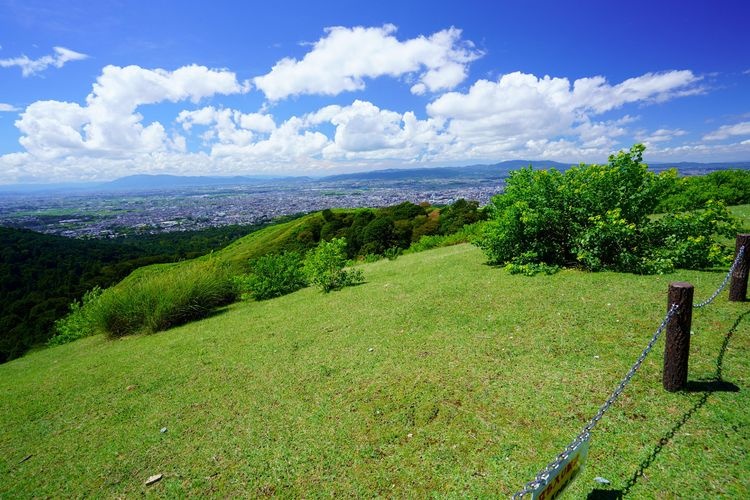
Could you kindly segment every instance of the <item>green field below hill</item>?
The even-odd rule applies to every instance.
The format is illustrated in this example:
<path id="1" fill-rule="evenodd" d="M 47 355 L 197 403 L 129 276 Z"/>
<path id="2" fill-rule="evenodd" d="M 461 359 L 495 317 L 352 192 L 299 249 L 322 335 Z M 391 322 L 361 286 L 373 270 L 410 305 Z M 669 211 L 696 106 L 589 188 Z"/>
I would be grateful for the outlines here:
<path id="1" fill-rule="evenodd" d="M 567 444 L 594 414 L 638 356 L 665 315 L 667 283 L 678 280 L 695 283 L 697 301 L 709 295 L 724 277 L 721 272 L 680 271 L 667 277 L 566 270 L 551 276 L 522 277 L 485 265 L 481 251 L 467 244 L 362 265 L 367 283 L 325 295 L 311 287 L 271 301 L 235 303 L 206 319 L 163 332 L 108 340 L 101 335 L 33 353 L 0 366 L 0 498 L 49 497 L 215 496 L 348 497 L 506 496 L 514 493 Z M 690 368 L 691 392 L 667 393 L 661 388 L 662 340 L 593 433 L 586 468 L 570 489 L 574 498 L 583 498 L 596 489 L 624 490 L 636 498 L 750 497 L 750 319 L 748 303 L 729 303 L 724 293 L 709 308 L 694 312 Z M 146 479 L 163 473 L 161 481 L 146 487 Z M 592 480 L 600 475 L 613 483 L 604 487 Z M 725 383 L 715 383 L 718 368 Z"/>

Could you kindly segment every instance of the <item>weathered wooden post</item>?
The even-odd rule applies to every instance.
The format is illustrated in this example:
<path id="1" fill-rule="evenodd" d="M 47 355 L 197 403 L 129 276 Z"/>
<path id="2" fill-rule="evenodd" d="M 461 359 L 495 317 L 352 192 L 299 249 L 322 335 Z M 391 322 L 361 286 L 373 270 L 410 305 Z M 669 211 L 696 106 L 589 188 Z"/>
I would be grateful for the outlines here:
<path id="1" fill-rule="evenodd" d="M 669 311 L 674 303 L 678 306 L 676 313 L 672 316 L 667 324 L 663 376 L 663 386 L 667 391 L 674 392 L 683 389 L 687 383 L 689 350 L 690 344 L 690 335 L 694 289 L 692 284 L 685 282 L 674 282 L 669 285 L 668 301 L 667 307 Z"/>
<path id="2" fill-rule="evenodd" d="M 738 254 L 741 247 L 745 246 L 744 254 L 733 271 L 730 285 L 729 296 L 730 301 L 746 301 L 748 282 L 748 267 L 750 251 L 750 234 L 738 234 L 736 240 L 735 259 Z"/>

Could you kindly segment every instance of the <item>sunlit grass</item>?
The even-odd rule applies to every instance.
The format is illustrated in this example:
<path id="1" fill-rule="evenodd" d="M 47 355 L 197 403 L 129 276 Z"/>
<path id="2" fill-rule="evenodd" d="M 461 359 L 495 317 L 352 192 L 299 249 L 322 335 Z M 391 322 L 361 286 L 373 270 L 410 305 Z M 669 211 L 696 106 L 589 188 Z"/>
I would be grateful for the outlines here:
<path id="1" fill-rule="evenodd" d="M 750 205 L 739 205 L 730 207 L 729 206 L 730 211 L 733 215 L 739 219 L 741 232 L 746 233 L 750 233 Z"/>
<path id="2" fill-rule="evenodd" d="M 512 494 L 565 446 L 596 411 L 639 354 L 665 313 L 667 282 L 686 279 L 696 285 L 696 299 L 706 298 L 722 278 L 721 273 L 679 272 L 669 277 L 571 271 L 526 279 L 486 265 L 480 251 L 465 244 L 363 265 L 367 283 L 326 295 L 310 288 L 270 301 L 236 304 L 210 318 L 154 335 L 134 336 L 112 341 L 97 336 L 36 353 L 0 366 L 0 497 L 136 496 L 146 492 L 162 496 L 256 497 L 261 496 L 419 497 L 440 496 L 498 497 Z M 651 462 L 628 492 L 635 498 L 747 498 L 750 488 L 750 318 L 747 303 L 728 303 L 724 294 L 710 308 L 694 312 L 690 380 L 703 382 L 714 378 L 722 345 L 735 322 L 740 319 L 722 358 L 722 378 L 740 391 L 668 393 L 661 388 L 662 341 L 594 432 L 587 467 L 571 488 L 571 498 L 583 498 L 599 485 L 592 480 L 599 475 L 611 481 L 610 489 L 623 489 L 648 458 Z M 160 472 L 164 478 L 148 488 L 146 478 Z"/>
<path id="3" fill-rule="evenodd" d="M 235 300 L 236 294 L 231 280 L 231 276 L 225 266 L 213 259 L 201 259 L 187 262 L 179 266 L 179 272 L 142 273 L 136 280 L 132 278 L 127 282 L 106 290 L 97 300 L 85 306 L 91 308 L 90 314 L 94 329 L 115 337 L 137 333 L 152 333 L 205 317 L 218 307 L 229 304 Z"/>

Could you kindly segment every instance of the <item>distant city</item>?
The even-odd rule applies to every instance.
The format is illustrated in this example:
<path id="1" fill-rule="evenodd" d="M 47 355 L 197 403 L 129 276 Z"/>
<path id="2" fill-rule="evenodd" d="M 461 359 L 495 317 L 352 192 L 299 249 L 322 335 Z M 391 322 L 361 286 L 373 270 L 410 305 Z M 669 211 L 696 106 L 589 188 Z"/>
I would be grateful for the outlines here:
<path id="1" fill-rule="evenodd" d="M 55 187 L 24 186 L 0 187 L 0 226 L 30 229 L 39 232 L 77 238 L 113 238 L 125 235 L 197 230 L 228 225 L 246 225 L 267 222 L 279 217 L 331 208 L 383 207 L 406 201 L 436 205 L 447 205 L 461 198 L 487 204 L 492 196 L 500 192 L 510 171 L 531 163 L 522 161 L 513 161 L 494 165 L 380 171 L 336 176 L 319 179 L 305 178 L 195 178 L 164 176 L 136 176 L 98 185 Z M 733 164 L 677 164 L 682 175 L 694 175 L 725 168 L 750 168 L 750 161 Z M 554 167 L 565 170 L 569 165 L 545 161 L 533 163 L 536 169 Z M 653 165 L 654 170 L 662 170 L 670 165 Z"/>
<path id="2" fill-rule="evenodd" d="M 498 180 L 491 184 L 459 185 L 450 181 L 443 182 L 415 183 L 392 182 L 282 183 L 277 184 L 197 187 L 184 187 L 154 191 L 106 192 L 33 193 L 6 195 L 0 198 L 0 225 L 71 237 L 111 238 L 127 234 L 198 230 L 210 227 L 261 223 L 286 215 L 311 212 L 328 208 L 380 207 L 407 201 L 437 205 L 449 204 L 460 198 L 477 200 L 484 204 L 502 188 Z"/>

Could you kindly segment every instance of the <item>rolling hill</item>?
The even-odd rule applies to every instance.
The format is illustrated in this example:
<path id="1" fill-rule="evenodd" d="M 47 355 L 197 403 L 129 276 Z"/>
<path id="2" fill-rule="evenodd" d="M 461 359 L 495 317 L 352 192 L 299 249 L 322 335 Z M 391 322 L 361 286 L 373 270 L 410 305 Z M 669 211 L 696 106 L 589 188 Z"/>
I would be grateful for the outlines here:
<path id="1" fill-rule="evenodd" d="M 491 497 L 511 495 L 562 449 L 596 411 L 634 361 L 664 315 L 667 282 L 684 279 L 696 284 L 696 299 L 707 297 L 721 279 L 722 273 L 682 271 L 670 277 L 564 271 L 552 276 L 520 277 L 487 266 L 480 251 L 466 244 L 363 265 L 367 283 L 326 295 L 309 288 L 271 301 L 237 303 L 206 319 L 156 334 L 110 340 L 97 336 L 34 353 L 0 366 L 0 497 L 137 496 L 377 496 L 400 497 L 454 496 Z M 750 445 L 750 320 L 746 303 L 730 303 L 722 296 L 712 306 L 694 313 L 689 392 L 670 394 L 661 389 L 661 342 L 593 433 L 587 467 L 570 489 L 576 499 L 602 488 L 593 478 L 603 476 L 613 483 L 605 488 L 642 497 L 747 497 L 750 487 L 747 474 Z M 235 244 L 220 253 L 230 263 L 246 258 L 252 245 Z M 247 236 L 281 242 L 289 226 Z M 161 480 L 149 486 L 146 479 L 161 474 Z"/>

